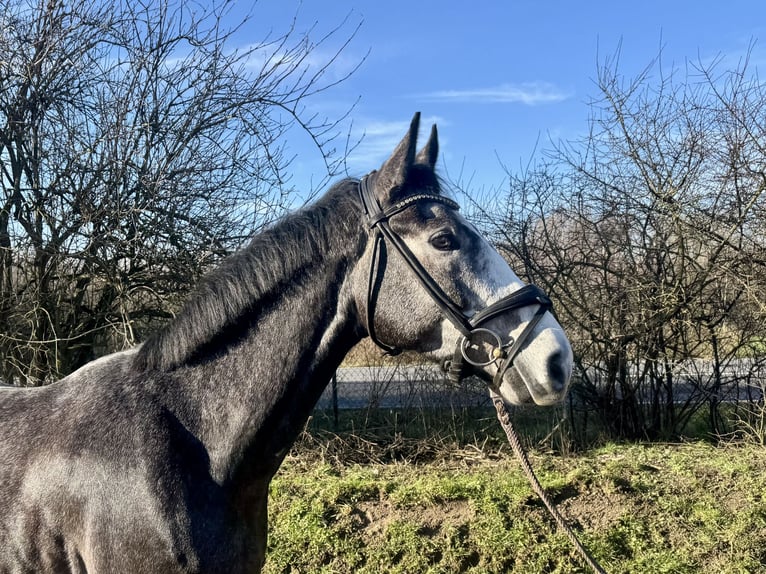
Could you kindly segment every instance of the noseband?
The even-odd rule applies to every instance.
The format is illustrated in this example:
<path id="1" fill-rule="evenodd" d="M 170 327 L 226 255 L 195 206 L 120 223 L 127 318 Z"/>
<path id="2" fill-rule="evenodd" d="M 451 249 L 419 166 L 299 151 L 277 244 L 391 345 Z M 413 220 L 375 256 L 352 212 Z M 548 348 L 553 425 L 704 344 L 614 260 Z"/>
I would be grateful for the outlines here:
<path id="1" fill-rule="evenodd" d="M 466 362 L 474 367 L 483 367 L 497 362 L 499 368 L 492 381 L 492 388 L 496 390 L 500 387 L 503 377 L 546 312 L 552 309 L 552 302 L 541 289 L 533 285 L 528 285 L 498 300 L 470 317 L 449 297 L 423 267 L 399 235 L 392 230 L 389 224 L 390 217 L 419 202 L 437 202 L 455 210 L 459 209 L 458 204 L 450 199 L 437 194 L 428 193 L 413 195 L 383 210 L 368 183 L 369 176 L 365 176 L 360 182 L 358 189 L 369 227 L 373 233 L 373 252 L 370 265 L 367 300 L 367 332 L 375 344 L 393 356 L 402 351 L 384 343 L 377 337 L 374 326 L 374 315 L 378 291 L 382 277 L 381 255 L 387 244 L 393 247 L 400 255 L 423 287 L 445 316 L 461 334 L 453 358 L 445 368 L 451 381 L 457 384 L 463 376 Z M 483 325 L 500 315 L 532 305 L 537 305 L 538 309 L 517 339 L 503 343 L 501 336 Z"/>

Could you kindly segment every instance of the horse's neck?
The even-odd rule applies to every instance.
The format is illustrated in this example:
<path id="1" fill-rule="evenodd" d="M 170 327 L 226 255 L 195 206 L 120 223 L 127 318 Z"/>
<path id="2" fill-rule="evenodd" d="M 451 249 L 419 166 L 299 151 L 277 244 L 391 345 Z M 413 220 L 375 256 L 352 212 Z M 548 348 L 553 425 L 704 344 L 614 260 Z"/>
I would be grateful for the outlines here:
<path id="1" fill-rule="evenodd" d="M 207 448 L 212 475 L 219 481 L 246 481 L 254 477 L 269 478 L 278 467 L 282 459 L 304 425 L 313 407 L 346 353 L 362 337 L 352 301 L 347 257 L 332 262 L 324 262 L 285 283 L 288 287 L 280 297 L 264 303 L 265 308 L 239 341 L 207 363 L 177 370 L 178 376 L 187 378 L 175 385 L 184 394 L 177 398 L 183 409 L 195 413 L 190 419 L 197 428 L 193 431 Z"/>

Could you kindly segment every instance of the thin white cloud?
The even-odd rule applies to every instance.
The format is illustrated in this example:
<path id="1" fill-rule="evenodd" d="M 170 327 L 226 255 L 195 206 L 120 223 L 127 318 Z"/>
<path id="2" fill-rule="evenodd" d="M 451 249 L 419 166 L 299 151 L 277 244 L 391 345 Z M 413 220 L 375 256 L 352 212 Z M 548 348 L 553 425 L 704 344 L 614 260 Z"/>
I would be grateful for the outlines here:
<path id="1" fill-rule="evenodd" d="M 535 105 L 559 102 L 568 99 L 571 95 L 551 83 L 543 82 L 530 82 L 519 84 L 504 84 L 495 87 L 468 89 L 443 90 L 420 94 L 415 97 L 428 101 L 466 103 L 489 104 L 498 103 L 519 103 L 530 106 Z"/>
<path id="2" fill-rule="evenodd" d="M 351 48 L 347 48 L 343 51 L 333 48 L 316 47 L 300 48 L 272 50 L 269 45 L 249 45 L 239 48 L 239 52 L 247 55 L 243 58 L 246 69 L 259 74 L 270 72 L 276 77 L 288 74 L 295 77 L 303 76 L 307 79 L 313 76 L 321 77 L 325 85 L 339 82 L 349 77 L 364 62 L 366 55 L 354 52 Z"/>

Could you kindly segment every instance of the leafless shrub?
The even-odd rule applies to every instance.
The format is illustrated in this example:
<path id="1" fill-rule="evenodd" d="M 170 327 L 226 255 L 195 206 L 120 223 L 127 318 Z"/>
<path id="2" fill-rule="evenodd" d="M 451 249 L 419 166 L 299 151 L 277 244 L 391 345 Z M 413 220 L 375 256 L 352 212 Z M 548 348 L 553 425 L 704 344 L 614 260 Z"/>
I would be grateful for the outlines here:
<path id="1" fill-rule="evenodd" d="M 295 125 L 314 140 L 332 173 L 343 159 L 334 149 L 338 123 L 310 113 L 306 105 L 312 96 L 339 82 L 327 73 L 355 31 L 335 42 L 349 27 L 343 23 L 318 41 L 289 29 L 238 48 L 230 44 L 235 30 L 222 28 L 223 9 L 167 0 L 156 2 L 84 2 L 0 0 L 0 380 L 35 385 L 54 379 L 106 351 L 131 345 L 156 321 L 166 319 L 200 273 L 287 207 L 292 192 L 286 172 L 291 160 L 284 147 L 284 134 Z M 340 46 L 323 60 L 317 56 L 324 43 Z"/>

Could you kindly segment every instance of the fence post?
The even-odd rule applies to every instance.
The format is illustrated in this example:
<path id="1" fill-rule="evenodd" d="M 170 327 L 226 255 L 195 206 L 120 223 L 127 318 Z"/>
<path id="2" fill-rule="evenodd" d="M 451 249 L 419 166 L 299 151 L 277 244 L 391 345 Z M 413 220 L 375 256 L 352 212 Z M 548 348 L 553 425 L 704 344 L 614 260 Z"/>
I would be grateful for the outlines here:
<path id="1" fill-rule="evenodd" d="M 332 390 L 332 403 L 334 419 L 334 429 L 337 433 L 339 424 L 338 400 L 337 377 L 337 373 L 333 375 L 331 380 Z"/>

